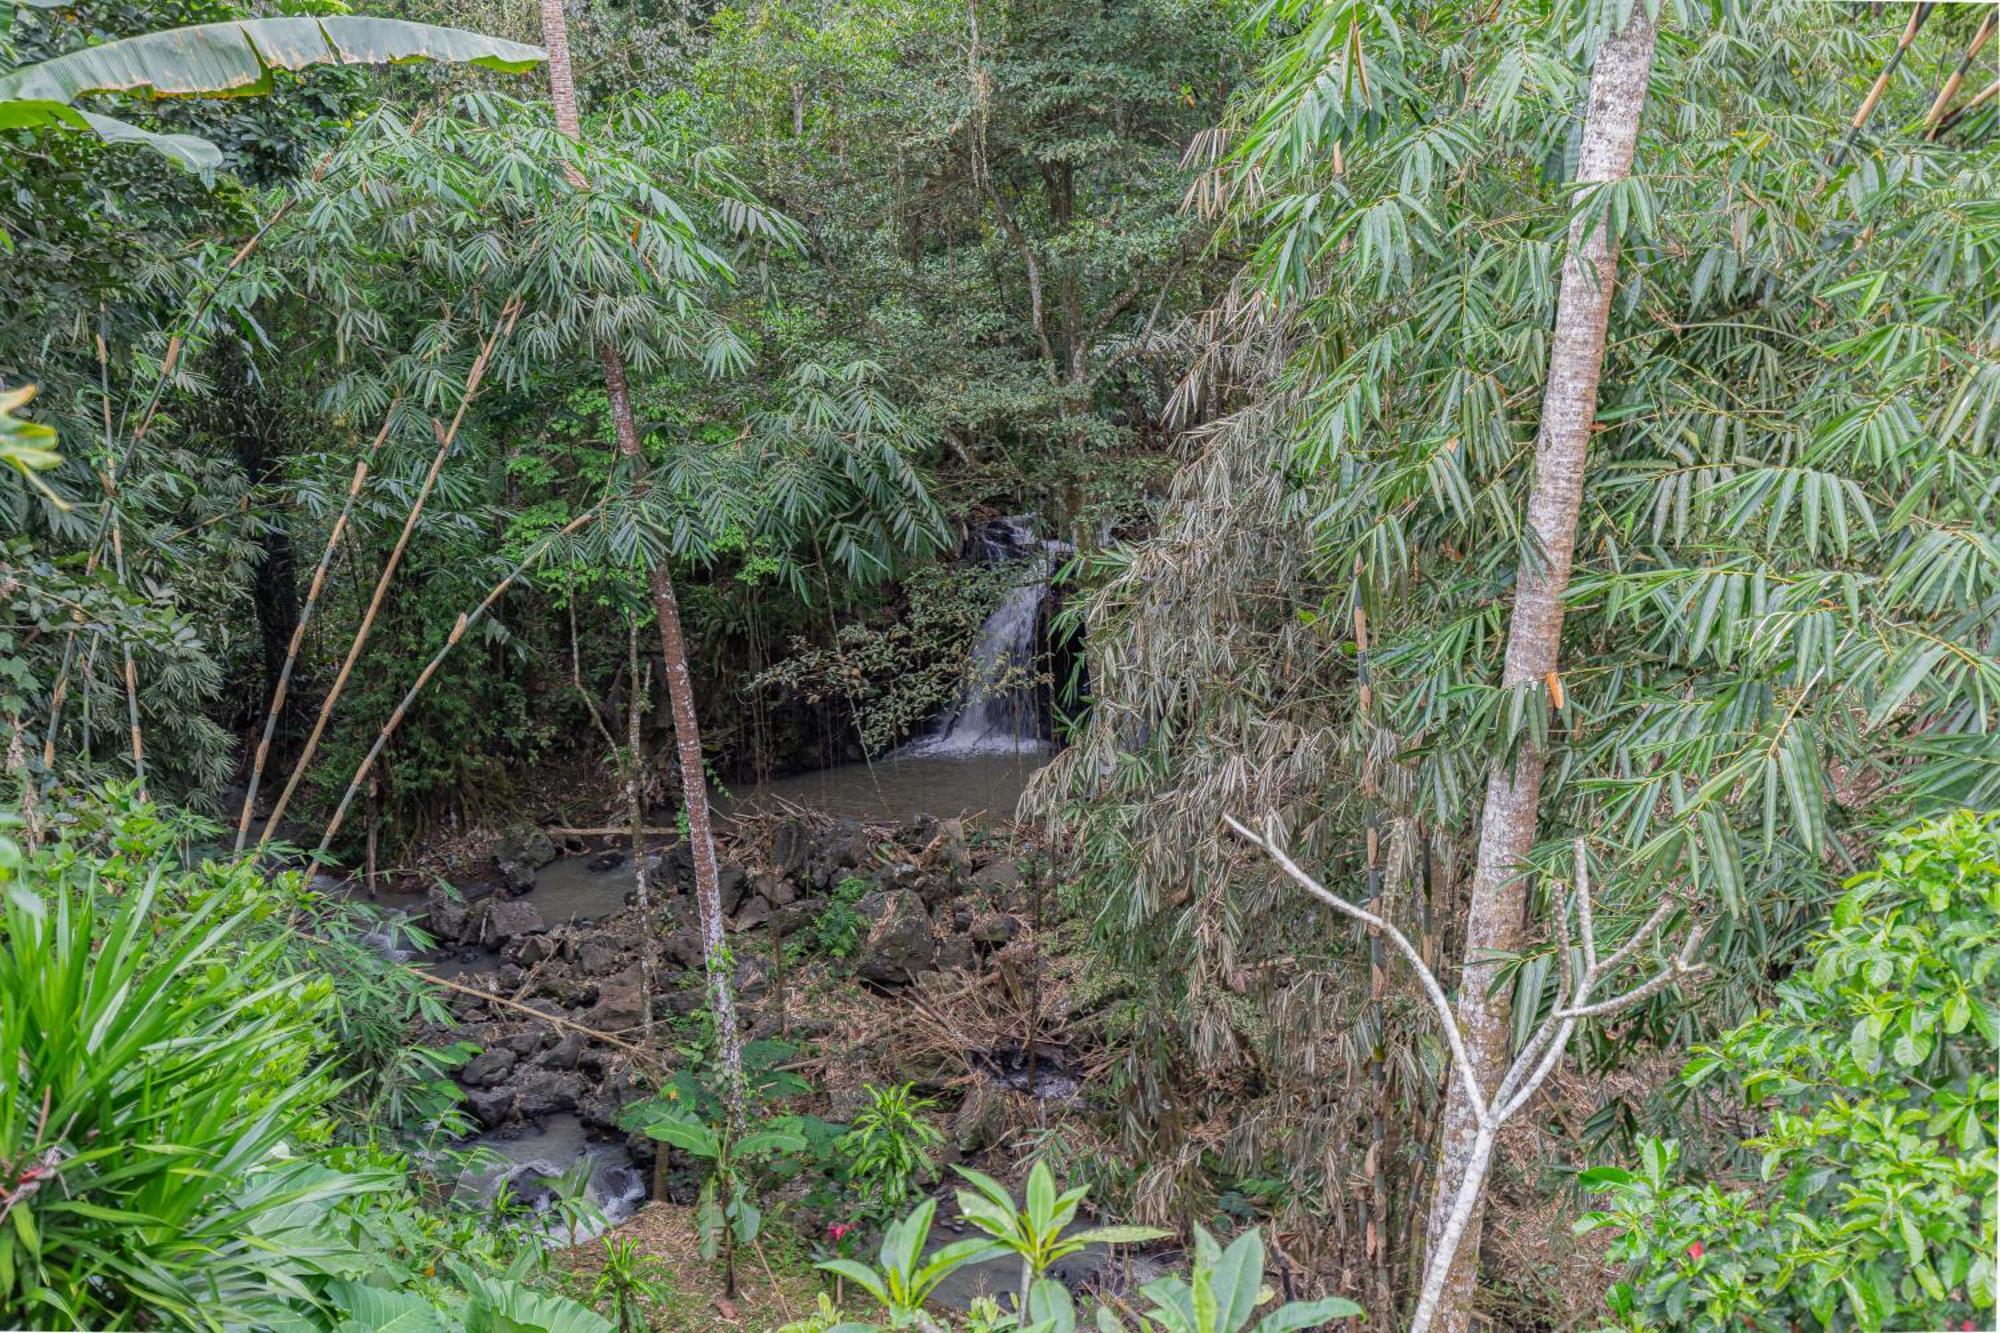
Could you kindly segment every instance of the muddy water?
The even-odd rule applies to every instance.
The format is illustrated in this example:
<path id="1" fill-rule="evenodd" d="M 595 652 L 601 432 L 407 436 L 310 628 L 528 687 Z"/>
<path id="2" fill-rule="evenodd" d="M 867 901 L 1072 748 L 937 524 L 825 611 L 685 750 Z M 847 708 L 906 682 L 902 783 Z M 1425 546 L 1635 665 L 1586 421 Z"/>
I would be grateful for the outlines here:
<path id="1" fill-rule="evenodd" d="M 1019 748 L 1000 753 L 959 754 L 898 752 L 869 763 L 843 765 L 778 779 L 759 787 L 743 787 L 719 804 L 724 811 L 781 809 L 789 804 L 840 817 L 899 822 L 921 813 L 940 817 L 979 815 L 998 820 L 1010 819 L 1030 776 L 1049 760 L 1047 748 L 1025 741 Z"/>

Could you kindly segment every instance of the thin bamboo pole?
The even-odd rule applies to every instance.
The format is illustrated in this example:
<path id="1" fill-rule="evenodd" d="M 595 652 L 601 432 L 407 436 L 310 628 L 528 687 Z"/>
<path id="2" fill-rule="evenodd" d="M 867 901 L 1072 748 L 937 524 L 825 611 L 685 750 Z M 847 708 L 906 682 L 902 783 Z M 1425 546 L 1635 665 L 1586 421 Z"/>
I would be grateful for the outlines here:
<path id="1" fill-rule="evenodd" d="M 1940 90 L 1924 118 L 1925 140 L 1934 140 L 1939 132 L 1941 120 L 1948 105 L 1961 86 L 1972 64 L 1985 44 L 1993 35 L 1996 25 L 1996 16 L 1990 11 L 1980 25 L 1960 62 Z"/>
<path id="2" fill-rule="evenodd" d="M 171 335 L 159 370 L 117 470 L 128 472 L 139 446 L 156 417 L 166 384 L 177 366 L 188 337 L 206 315 L 227 278 L 237 270 L 296 204 L 296 193 L 274 211 L 237 250 L 202 297 L 182 329 Z M 63 657 L 51 695 L 49 723 L 45 731 L 44 766 L 52 769 L 61 712 L 74 659 L 79 622 L 68 628 Z M 106 539 L 110 534 L 112 513 L 109 505 L 94 534 L 85 569 L 86 577 L 100 565 Z M 324 155 L 312 174 L 314 182 L 322 178 L 333 154 Z"/>
<path id="3" fill-rule="evenodd" d="M 2000 80 L 1995 80 L 1962 106 L 1950 113 L 1936 128 L 1932 137 L 1939 137 L 1948 132 L 1970 114 L 2000 94 Z"/>
<path id="4" fill-rule="evenodd" d="M 113 456 L 116 448 L 108 367 L 108 347 L 101 324 L 94 340 L 99 366 L 106 468 L 99 475 L 105 498 L 106 514 L 109 518 L 115 575 L 120 589 L 127 587 L 127 572 L 122 543 L 122 521 L 118 515 L 118 464 Z M 136 664 L 129 637 L 121 634 L 119 638 L 130 735 L 130 749 L 140 801 L 147 797 L 143 737 L 138 696 Z"/>
<path id="5" fill-rule="evenodd" d="M 560 529 L 543 537 L 528 552 L 486 595 L 470 614 L 461 614 L 448 635 L 445 643 L 429 661 L 379 730 L 378 736 L 355 773 L 325 830 L 317 850 L 323 857 L 340 828 L 356 795 L 418 694 L 468 630 L 480 622 L 495 603 L 556 539 L 571 534 L 598 515 L 602 508 L 602 502 L 586 510 Z"/>
<path id="6" fill-rule="evenodd" d="M 239 818 L 234 852 L 242 853 L 253 816 L 253 807 L 267 760 L 278 720 L 287 697 L 294 668 L 325 583 L 335 553 L 348 524 L 374 456 L 387 437 L 402 397 L 397 393 L 386 411 L 379 431 L 356 462 L 343 505 L 330 532 L 309 587 L 307 598 L 289 643 L 285 659 L 268 708 Z"/>
<path id="7" fill-rule="evenodd" d="M 341 667 L 318 712 L 313 729 L 260 836 L 259 847 L 269 842 L 312 760 L 338 700 L 369 637 L 386 592 L 482 380 L 489 361 L 500 339 L 511 331 L 522 306 L 518 294 L 508 299 L 472 366 L 449 429 L 432 419 L 438 447 L 396 542 L 379 575 L 367 607 Z"/>
<path id="8" fill-rule="evenodd" d="M 1901 61 L 1935 6 L 1931 3 L 1919 3 L 1912 12 L 1894 50 L 1852 119 L 1849 131 L 1830 164 L 1836 170 L 1844 164 L 1860 133 L 1871 117 Z"/>

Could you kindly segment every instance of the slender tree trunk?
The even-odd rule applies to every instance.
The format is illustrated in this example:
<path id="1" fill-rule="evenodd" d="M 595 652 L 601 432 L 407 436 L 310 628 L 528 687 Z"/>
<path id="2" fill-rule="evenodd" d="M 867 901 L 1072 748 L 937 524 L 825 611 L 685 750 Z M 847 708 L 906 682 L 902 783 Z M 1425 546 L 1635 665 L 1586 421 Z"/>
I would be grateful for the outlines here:
<path id="1" fill-rule="evenodd" d="M 730 971 L 731 957 L 723 933 L 718 870 L 693 688 L 675 590 L 664 559 L 648 569 L 648 588 L 657 618 L 687 815 L 705 963 L 719 1052 L 724 1067 L 726 1100 L 733 1129 L 740 1132 L 745 1120 L 745 1089 L 740 1040 Z M 580 117 L 570 58 L 563 0 L 538 0 L 552 95 L 559 131 L 572 140 L 580 140 Z M 643 480 L 646 464 L 621 354 L 608 344 L 598 348 L 618 447 L 638 477 Z"/>
<path id="2" fill-rule="evenodd" d="M 1586 215 L 1573 224 L 1563 268 L 1527 516 L 1537 548 L 1519 570 L 1503 676 L 1503 686 L 1527 690 L 1545 684 L 1557 701 L 1563 599 L 1571 572 L 1589 438 L 1593 427 L 1617 264 L 1616 241 L 1604 223 L 1585 234 Z M 1510 1058 L 1510 997 L 1494 992 L 1499 955 L 1522 947 L 1528 887 L 1521 868 L 1534 842 L 1546 755 L 1538 745 L 1525 741 L 1511 764 L 1496 762 L 1489 772 L 1466 925 L 1457 1011 L 1476 1081 L 1495 1088 Z M 1440 1305 L 1436 1328 L 1461 1333 L 1470 1327 L 1484 1198 L 1465 1184 L 1483 1173 L 1491 1148 L 1457 1079 L 1451 1081 L 1426 1242 L 1433 1254 L 1462 1238 Z M 1617 181 L 1629 176 L 1653 59 L 1657 30 L 1642 6 L 1635 6 L 1627 27 L 1602 45 L 1592 74 L 1577 171 L 1578 185 Z"/>

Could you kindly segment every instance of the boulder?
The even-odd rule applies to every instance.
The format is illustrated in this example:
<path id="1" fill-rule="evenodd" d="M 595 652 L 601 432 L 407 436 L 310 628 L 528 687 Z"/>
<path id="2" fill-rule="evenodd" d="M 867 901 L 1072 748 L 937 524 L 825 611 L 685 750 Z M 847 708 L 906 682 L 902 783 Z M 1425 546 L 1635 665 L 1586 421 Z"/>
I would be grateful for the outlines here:
<path id="1" fill-rule="evenodd" d="M 777 871 L 767 869 L 756 872 L 751 878 L 751 890 L 766 899 L 771 906 L 780 907 L 790 903 L 796 899 L 796 888 L 792 881 Z"/>
<path id="2" fill-rule="evenodd" d="M 567 1070 L 576 1069 L 585 1047 L 584 1037 L 574 1032 L 565 1032 L 552 1047 L 542 1053 L 537 1062 L 545 1068 Z"/>
<path id="3" fill-rule="evenodd" d="M 780 877 L 793 877 L 804 869 L 811 850 L 811 833 L 802 821 L 794 819 L 780 824 L 772 836 L 772 863 Z"/>
<path id="4" fill-rule="evenodd" d="M 747 931 L 764 924 L 769 920 L 772 910 L 771 904 L 761 895 L 752 895 L 744 901 L 730 922 L 730 930 L 738 932 Z"/>
<path id="5" fill-rule="evenodd" d="M 547 925 L 537 908 L 530 902 L 510 899 L 493 902 L 486 913 L 484 927 L 485 937 L 496 944 L 503 944 L 517 937 L 546 932 Z"/>
<path id="6" fill-rule="evenodd" d="M 642 984 L 640 970 L 635 966 L 601 981 L 597 1002 L 586 1014 L 585 1021 L 591 1027 L 614 1034 L 641 1025 L 646 1018 L 646 998 Z"/>
<path id="7" fill-rule="evenodd" d="M 582 941 L 576 948 L 576 966 L 585 976 L 600 977 L 613 971 L 617 955 L 614 946 L 608 941 L 600 937 L 590 937 Z"/>
<path id="8" fill-rule="evenodd" d="M 439 942 L 460 942 L 467 938 L 471 929 L 473 909 L 456 890 L 437 883 L 427 891 L 425 901 L 426 926 Z"/>
<path id="9" fill-rule="evenodd" d="M 865 979 L 884 984 L 906 984 L 931 965 L 937 949 L 933 924 L 920 896 L 908 890 L 885 890 L 867 894 L 855 905 L 862 916 L 873 923 L 856 956 L 856 973 Z"/>
<path id="10" fill-rule="evenodd" d="M 555 956 L 557 949 L 555 941 L 545 934 L 531 934 L 520 943 L 516 952 L 516 961 L 525 966 L 532 966 L 543 962 Z"/>
<path id="11" fill-rule="evenodd" d="M 539 1024 L 505 1036 L 490 1044 L 512 1052 L 518 1058 L 525 1058 L 540 1050 L 547 1037 L 547 1029 Z"/>
<path id="12" fill-rule="evenodd" d="M 976 960 L 976 952 L 972 942 L 964 936 L 955 934 L 946 936 L 939 944 L 934 966 L 941 972 L 947 972 L 968 967 Z"/>
<path id="13" fill-rule="evenodd" d="M 549 1115 L 575 1111 L 583 1089 L 580 1077 L 575 1072 L 531 1067 L 520 1073 L 514 1081 L 516 1114 L 524 1118 L 539 1119 Z"/>
<path id="14" fill-rule="evenodd" d="M 513 1051 L 501 1046 L 494 1046 L 484 1050 L 470 1059 L 459 1071 L 459 1080 L 469 1087 L 492 1087 L 503 1081 L 516 1065 L 517 1056 Z"/>
<path id="15" fill-rule="evenodd" d="M 745 899 L 749 876 L 742 866 L 730 864 L 719 866 L 718 875 L 718 888 L 722 914 L 727 916 L 735 912 Z"/>
<path id="16" fill-rule="evenodd" d="M 515 1102 L 515 1091 L 508 1087 L 468 1089 L 465 1094 L 465 1101 L 468 1112 L 483 1126 L 489 1129 L 497 1127 L 505 1121 L 512 1112 Z"/>
<path id="17" fill-rule="evenodd" d="M 827 907 L 827 898 L 814 896 L 797 900 L 778 908 L 772 915 L 770 927 L 782 937 L 787 937 L 811 923 Z"/>
<path id="18" fill-rule="evenodd" d="M 556 847 L 545 832 L 537 826 L 524 824 L 511 827 L 496 844 L 493 856 L 496 862 L 514 861 L 538 870 L 556 859 L 558 853 Z"/>
<path id="19" fill-rule="evenodd" d="M 515 896 L 533 889 L 536 872 L 556 858 L 558 850 L 541 829 L 531 825 L 521 825 L 509 830 L 496 844 L 492 856 L 504 892 Z"/>

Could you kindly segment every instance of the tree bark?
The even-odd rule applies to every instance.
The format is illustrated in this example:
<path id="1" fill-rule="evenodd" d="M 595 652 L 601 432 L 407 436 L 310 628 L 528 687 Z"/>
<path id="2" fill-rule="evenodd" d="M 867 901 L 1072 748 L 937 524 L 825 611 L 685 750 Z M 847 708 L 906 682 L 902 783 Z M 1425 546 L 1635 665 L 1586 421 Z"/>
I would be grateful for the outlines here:
<path id="1" fill-rule="evenodd" d="M 731 975 L 731 956 L 724 937 L 717 862 L 692 680 L 672 577 L 663 559 L 648 569 L 648 587 L 658 624 L 685 802 L 710 1000 L 725 1079 L 725 1098 L 732 1127 L 740 1132 L 745 1120 L 745 1080 Z M 580 119 L 568 44 L 564 0 L 540 0 L 540 14 L 558 130 L 573 141 L 580 140 Z M 598 347 L 618 449 L 632 467 L 638 484 L 644 485 L 646 463 L 621 353 L 609 344 Z"/>
<path id="2" fill-rule="evenodd" d="M 1617 263 L 1617 242 L 1605 221 L 1586 231 L 1587 214 L 1572 224 L 1563 268 L 1527 514 L 1536 547 L 1518 573 L 1502 685 L 1525 690 L 1556 681 L 1566 588 L 1570 577 L 1589 439 L 1593 428 Z M 1501 955 L 1517 951 L 1523 944 L 1527 906 L 1523 863 L 1536 840 L 1539 802 L 1547 755 L 1532 741 L 1524 741 L 1510 766 L 1503 758 L 1490 768 L 1468 910 L 1457 1011 L 1473 1073 L 1483 1087 L 1497 1086 L 1510 1056 L 1510 996 L 1493 992 Z M 1470 1327 L 1484 1201 L 1479 1192 L 1461 1198 L 1468 1178 L 1481 1175 L 1489 1149 L 1460 1082 L 1451 1082 L 1426 1242 L 1433 1254 L 1463 1236 L 1440 1303 L 1436 1328 L 1461 1333 Z M 1655 50 L 1656 26 L 1637 4 L 1625 29 L 1602 44 L 1592 73 L 1576 178 L 1581 188 L 1628 177 Z"/>

